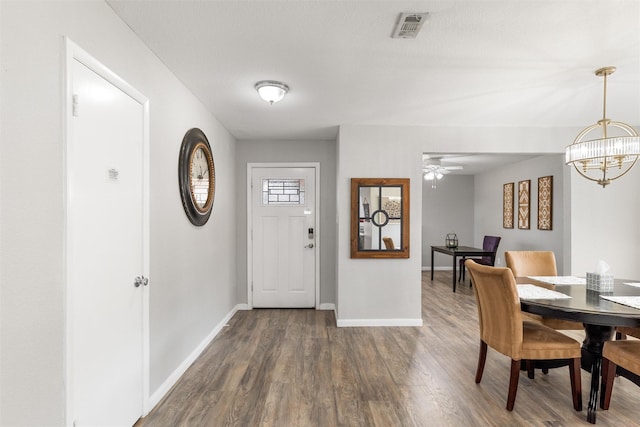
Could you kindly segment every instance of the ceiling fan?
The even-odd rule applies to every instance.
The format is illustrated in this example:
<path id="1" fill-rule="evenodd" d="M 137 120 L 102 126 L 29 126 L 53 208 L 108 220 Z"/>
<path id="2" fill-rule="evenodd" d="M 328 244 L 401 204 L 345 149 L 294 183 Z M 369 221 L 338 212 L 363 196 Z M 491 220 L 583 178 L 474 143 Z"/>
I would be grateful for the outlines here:
<path id="1" fill-rule="evenodd" d="M 461 170 L 464 168 L 458 165 L 456 166 L 442 166 L 440 160 L 436 159 L 430 159 L 424 163 L 422 168 L 424 175 L 424 179 L 428 181 L 432 181 L 432 188 L 436 188 L 436 184 L 437 180 L 439 180 L 445 175 L 455 170 Z"/>

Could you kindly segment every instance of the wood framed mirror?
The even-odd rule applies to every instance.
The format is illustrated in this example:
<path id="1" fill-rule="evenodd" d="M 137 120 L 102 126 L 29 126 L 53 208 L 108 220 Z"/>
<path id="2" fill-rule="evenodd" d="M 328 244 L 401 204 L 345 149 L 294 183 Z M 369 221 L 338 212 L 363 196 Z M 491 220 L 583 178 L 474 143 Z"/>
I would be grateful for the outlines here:
<path id="1" fill-rule="evenodd" d="M 351 258 L 409 258 L 409 188 L 410 180 L 406 178 L 351 178 Z"/>

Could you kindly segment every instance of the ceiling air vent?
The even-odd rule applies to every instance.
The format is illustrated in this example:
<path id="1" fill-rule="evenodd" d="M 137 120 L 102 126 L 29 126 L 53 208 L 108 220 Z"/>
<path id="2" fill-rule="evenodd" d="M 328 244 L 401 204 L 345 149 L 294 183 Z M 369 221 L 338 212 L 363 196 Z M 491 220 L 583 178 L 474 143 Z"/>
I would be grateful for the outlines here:
<path id="1" fill-rule="evenodd" d="M 423 13 L 401 13 L 391 38 L 416 38 L 428 14 L 427 12 Z"/>

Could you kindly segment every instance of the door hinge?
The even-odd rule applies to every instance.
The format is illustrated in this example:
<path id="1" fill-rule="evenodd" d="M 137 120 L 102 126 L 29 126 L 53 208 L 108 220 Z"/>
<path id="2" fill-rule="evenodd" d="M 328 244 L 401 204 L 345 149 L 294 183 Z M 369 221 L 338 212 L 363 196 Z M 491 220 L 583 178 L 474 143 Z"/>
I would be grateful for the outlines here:
<path id="1" fill-rule="evenodd" d="M 79 99 L 79 95 L 75 94 L 73 94 L 72 99 L 72 116 L 74 117 L 78 117 L 78 111 L 79 107 L 78 105 Z"/>

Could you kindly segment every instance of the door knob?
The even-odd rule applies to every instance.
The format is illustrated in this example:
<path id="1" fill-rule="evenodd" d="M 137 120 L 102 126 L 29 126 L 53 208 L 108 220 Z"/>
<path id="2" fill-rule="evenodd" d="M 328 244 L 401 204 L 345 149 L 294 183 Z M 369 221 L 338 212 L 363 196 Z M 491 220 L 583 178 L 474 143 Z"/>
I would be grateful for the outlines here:
<path id="1" fill-rule="evenodd" d="M 314 246 L 314 244 L 312 243 L 309 244 L 304 247 L 307 248 L 313 248 Z"/>
<path id="2" fill-rule="evenodd" d="M 147 278 L 143 276 L 137 276 L 134 280 L 134 285 L 136 288 L 141 286 L 142 285 L 147 286 L 148 284 L 148 278 Z"/>

